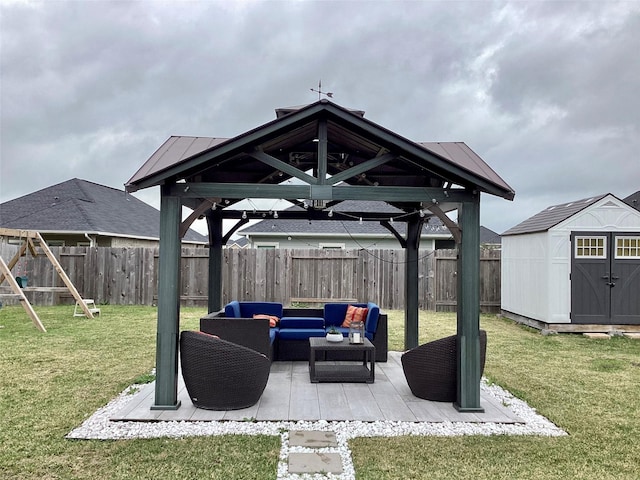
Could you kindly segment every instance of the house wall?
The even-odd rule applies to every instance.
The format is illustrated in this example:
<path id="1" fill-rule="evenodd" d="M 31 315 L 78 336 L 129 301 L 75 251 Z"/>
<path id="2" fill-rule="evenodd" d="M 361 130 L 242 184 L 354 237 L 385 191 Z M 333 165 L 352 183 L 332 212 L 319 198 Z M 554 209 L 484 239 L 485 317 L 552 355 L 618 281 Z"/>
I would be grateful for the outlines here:
<path id="1" fill-rule="evenodd" d="M 159 246 L 159 241 L 157 240 L 139 239 L 135 238 L 113 237 L 107 237 L 110 242 L 110 245 L 102 245 L 101 239 L 106 237 L 102 237 L 99 241 L 99 246 L 122 247 L 130 247 L 134 248 L 139 247 L 147 248 L 145 247 L 153 248 Z"/>
<path id="2" fill-rule="evenodd" d="M 321 244 L 332 244 L 343 245 L 347 249 L 373 248 L 388 249 L 402 249 L 400 243 L 394 238 L 388 237 L 384 238 L 380 237 L 354 237 L 333 235 L 324 237 L 317 236 L 309 237 L 293 236 L 289 237 L 280 235 L 262 235 L 249 237 L 251 248 L 256 248 L 260 245 L 269 244 L 277 244 L 278 248 L 295 249 L 319 249 Z M 431 250 L 435 250 L 435 240 L 432 238 L 421 238 L 420 249 Z"/>

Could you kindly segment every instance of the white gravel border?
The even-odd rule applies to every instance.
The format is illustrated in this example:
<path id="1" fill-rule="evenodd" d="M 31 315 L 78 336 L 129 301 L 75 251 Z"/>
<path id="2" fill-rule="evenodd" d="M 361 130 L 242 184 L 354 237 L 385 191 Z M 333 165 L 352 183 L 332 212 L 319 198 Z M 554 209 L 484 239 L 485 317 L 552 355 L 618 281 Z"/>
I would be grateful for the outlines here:
<path id="1" fill-rule="evenodd" d="M 539 414 L 525 402 L 515 397 L 497 385 L 489 385 L 484 377 L 480 389 L 495 397 L 524 422 L 519 424 L 459 422 L 405 422 L 383 421 L 368 422 L 358 421 L 286 421 L 262 422 L 220 421 L 168 421 L 146 422 L 115 422 L 109 420 L 114 414 L 135 398 L 135 394 L 128 393 L 137 390 L 141 386 L 134 385 L 128 388 L 67 435 L 67 439 L 86 439 L 109 440 L 143 438 L 175 438 L 191 436 L 242 435 L 266 435 L 281 436 L 281 448 L 277 476 L 278 480 L 301 480 L 324 479 L 351 480 L 356 477 L 347 440 L 358 437 L 431 436 L 496 435 L 515 435 L 564 436 L 568 434 Z M 288 474 L 288 456 L 289 452 L 316 452 L 339 453 L 343 462 L 343 474 Z M 289 430 L 330 431 L 335 432 L 339 447 L 316 449 L 301 447 L 289 447 Z"/>

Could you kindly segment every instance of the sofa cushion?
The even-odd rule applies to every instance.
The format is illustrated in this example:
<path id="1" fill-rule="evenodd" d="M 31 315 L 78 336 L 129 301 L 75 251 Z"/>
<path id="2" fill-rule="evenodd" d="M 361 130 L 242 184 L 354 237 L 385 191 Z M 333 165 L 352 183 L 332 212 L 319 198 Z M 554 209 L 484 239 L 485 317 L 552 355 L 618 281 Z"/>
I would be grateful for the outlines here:
<path id="1" fill-rule="evenodd" d="M 251 318 L 256 314 L 263 314 L 276 316 L 281 319 L 283 312 L 283 308 L 281 303 L 275 302 L 232 301 L 225 306 L 225 316 L 237 318 Z"/>
<path id="2" fill-rule="evenodd" d="M 324 337 L 326 333 L 324 328 L 320 329 L 312 328 L 296 328 L 286 329 L 280 328 L 278 335 L 279 340 L 305 340 L 311 337 Z"/>
<path id="3" fill-rule="evenodd" d="M 353 305 L 348 305 L 346 313 L 341 327 L 349 328 L 352 322 L 365 322 L 368 311 L 368 308 L 364 307 L 357 307 Z"/>
<path id="4" fill-rule="evenodd" d="M 314 329 L 325 329 L 325 322 L 323 318 L 319 317 L 283 317 L 280 321 L 280 329 L 289 328 Z"/>
<path id="5" fill-rule="evenodd" d="M 377 329 L 380 310 L 379 306 L 374 303 L 370 302 L 367 305 L 368 310 L 367 317 L 365 323 L 365 331 L 368 335 L 366 336 L 371 339 L 375 333 Z"/>
<path id="6" fill-rule="evenodd" d="M 225 306 L 225 317 L 235 318 L 239 318 L 241 317 L 240 306 L 239 302 L 237 301 L 232 301 Z"/>

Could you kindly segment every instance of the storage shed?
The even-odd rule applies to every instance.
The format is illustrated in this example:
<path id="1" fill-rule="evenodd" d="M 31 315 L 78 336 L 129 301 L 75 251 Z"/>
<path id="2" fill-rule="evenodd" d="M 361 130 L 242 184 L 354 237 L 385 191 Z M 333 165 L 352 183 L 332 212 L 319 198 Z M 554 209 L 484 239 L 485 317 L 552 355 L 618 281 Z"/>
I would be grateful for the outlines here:
<path id="1" fill-rule="evenodd" d="M 503 233 L 501 275 L 501 306 L 503 315 L 536 328 L 565 332 L 583 332 L 640 331 L 640 211 L 610 193 L 567 203 L 551 206 Z"/>

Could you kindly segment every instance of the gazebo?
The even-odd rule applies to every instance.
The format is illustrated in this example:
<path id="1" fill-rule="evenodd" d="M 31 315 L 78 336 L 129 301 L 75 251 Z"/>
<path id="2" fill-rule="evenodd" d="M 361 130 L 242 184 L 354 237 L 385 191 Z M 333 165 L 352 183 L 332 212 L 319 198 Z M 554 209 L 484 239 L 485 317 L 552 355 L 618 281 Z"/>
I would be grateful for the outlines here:
<path id="1" fill-rule="evenodd" d="M 222 248 L 237 229 L 253 218 L 260 219 L 275 212 L 233 210 L 233 205 L 244 199 L 284 199 L 305 208 L 279 213 L 294 218 L 332 220 L 334 205 L 346 200 L 382 200 L 405 212 L 389 220 L 380 220 L 381 215 L 370 212 L 352 213 L 364 221 L 379 221 L 392 232 L 406 251 L 405 306 L 405 349 L 418 345 L 418 249 L 423 221 L 434 215 L 441 219 L 453 234 L 459 250 L 457 325 L 458 349 L 458 387 L 456 407 L 461 411 L 480 411 L 479 272 L 480 197 L 482 192 L 512 200 L 516 192 L 463 142 L 416 143 L 364 118 L 364 111 L 346 109 L 325 99 L 306 106 L 276 109 L 276 119 L 232 138 L 171 136 L 144 164 L 125 185 L 128 192 L 159 185 L 161 194 L 161 211 L 155 399 L 152 409 L 179 409 L 177 397 L 179 323 L 180 239 L 197 218 L 206 218 L 209 233 L 208 308 L 211 313 L 221 308 L 222 286 L 221 270 Z M 394 227 L 395 222 L 407 222 L 406 235 L 400 235 Z M 223 235 L 224 219 L 238 220 L 233 228 Z M 181 215 L 183 205 L 193 211 L 183 222 Z M 446 214 L 457 210 L 457 222 Z"/>

